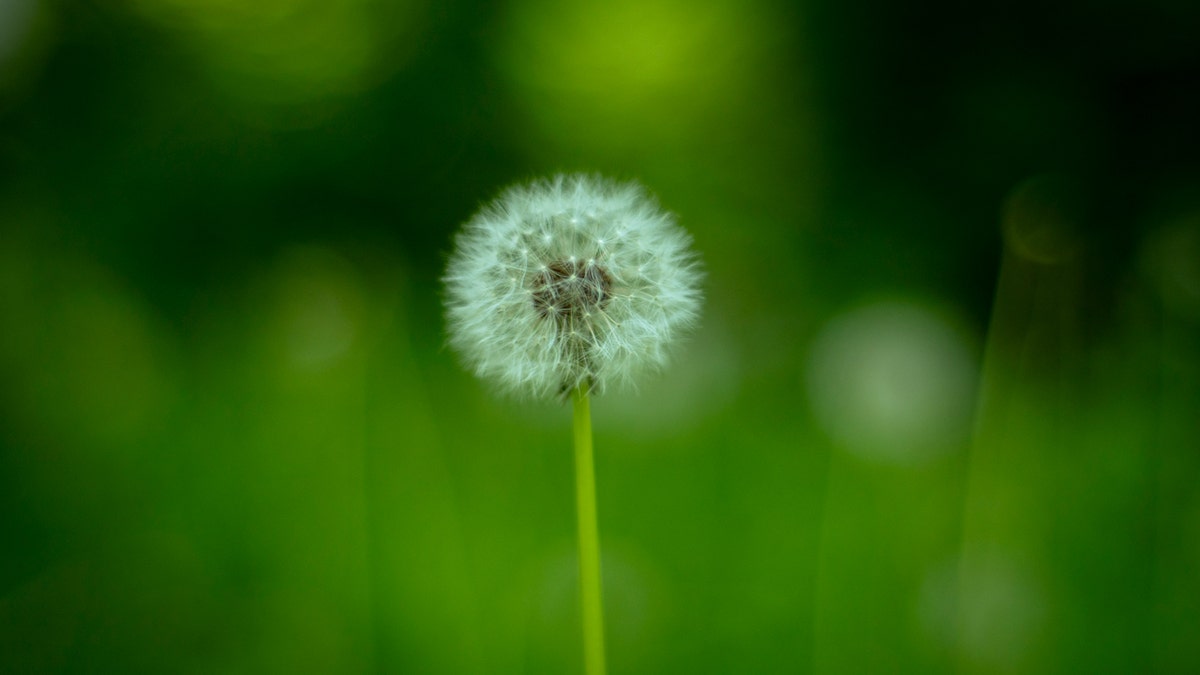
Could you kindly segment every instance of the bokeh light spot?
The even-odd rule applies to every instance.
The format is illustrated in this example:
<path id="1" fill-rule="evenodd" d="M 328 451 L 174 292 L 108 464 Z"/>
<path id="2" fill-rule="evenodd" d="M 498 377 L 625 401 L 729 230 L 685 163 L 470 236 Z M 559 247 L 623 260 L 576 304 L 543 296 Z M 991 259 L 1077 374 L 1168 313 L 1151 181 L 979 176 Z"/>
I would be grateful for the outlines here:
<path id="1" fill-rule="evenodd" d="M 922 461 L 957 448 L 965 438 L 972 415 L 976 373 L 975 361 L 966 339 L 940 314 L 912 303 L 890 301 L 855 309 L 830 321 L 817 336 L 808 360 L 807 389 L 817 422 L 840 446 L 865 458 L 900 463 Z"/>
<path id="2" fill-rule="evenodd" d="M 273 306 L 269 311 L 268 343 L 277 350 L 283 364 L 290 370 L 304 372 L 321 371 L 339 363 L 354 347 L 361 333 L 365 304 L 364 290 L 354 268 L 343 258 L 331 250 L 318 247 L 296 247 L 285 252 L 278 263 L 273 281 Z"/>
<path id="3" fill-rule="evenodd" d="M 968 558 L 956 558 L 929 571 L 922 583 L 917 603 L 917 614 L 922 629 L 943 647 L 955 649 L 971 663 L 1016 673 L 1028 657 L 1046 618 L 1046 601 L 1041 590 L 1027 571 L 1006 557 L 992 553 Z"/>
<path id="4" fill-rule="evenodd" d="M 25 42 L 33 25 L 38 9 L 38 0 L 0 0 L 0 70 L 20 51 Z"/>
<path id="5" fill-rule="evenodd" d="M 342 0 L 326 2 L 315 0 L 259 0 L 251 3 L 228 0 L 135 0 L 138 11 L 179 37 L 203 64 L 216 85 L 239 100 L 261 103 L 287 105 L 319 100 L 360 91 L 396 68 L 408 55 L 421 10 L 415 2 L 376 3 L 369 0 Z"/>
<path id="6" fill-rule="evenodd" d="M 0 368 L 9 374 L 0 390 L 17 403 L 23 427 L 32 435 L 65 438 L 87 445 L 131 450 L 155 427 L 175 396 L 167 362 L 170 341 L 148 305 L 117 274 L 82 254 L 57 250 L 15 238 L 0 244 L 6 251 L 0 258 L 6 292 L 0 294 L 0 325 L 4 326 L 4 337 L 0 341 Z"/>
<path id="7" fill-rule="evenodd" d="M 1149 278 L 1165 306 L 1179 315 L 1195 319 L 1200 318 L 1200 210 L 1165 224 L 1151 234 L 1143 245 L 1140 262 L 1144 275 Z"/>
<path id="8" fill-rule="evenodd" d="M 610 542 L 603 551 L 606 639 L 612 651 L 620 653 L 622 660 L 631 665 L 656 648 L 654 642 L 662 633 L 664 615 L 669 609 L 671 598 L 663 577 L 652 561 L 640 551 L 617 542 Z M 533 660 L 548 663 L 567 663 L 575 660 L 573 637 L 580 625 L 578 556 L 572 550 L 558 550 L 531 561 L 526 574 L 528 588 L 522 588 L 522 596 L 534 598 L 529 616 L 532 638 L 529 647 L 537 652 Z"/>
<path id="9" fill-rule="evenodd" d="M 679 348 L 667 372 L 655 374 L 639 382 L 636 391 L 628 395 L 597 397 L 595 404 L 595 416 L 608 428 L 617 429 L 628 438 L 662 438 L 696 427 L 720 413 L 736 397 L 742 372 L 737 345 L 721 317 L 710 312 L 706 317 L 703 329 Z M 613 452 L 621 452 L 621 447 L 614 447 Z"/>
<path id="10" fill-rule="evenodd" d="M 738 93 L 757 83 L 766 52 L 781 24 L 770 19 L 768 8 L 760 3 L 723 1 L 699 4 L 675 0 L 619 1 L 598 5 L 551 2 L 547 0 L 520 0 L 511 5 L 496 56 L 524 108 L 538 128 L 563 143 L 601 149 L 626 146 L 631 141 L 653 134 L 659 147 L 666 139 L 690 134 L 703 127 L 709 112 L 739 99 Z"/>
<path id="11" fill-rule="evenodd" d="M 1081 204 L 1076 188 L 1063 176 L 1047 174 L 1032 176 L 1016 187 L 1009 196 L 1005 204 L 1002 225 L 1004 239 L 1009 249 L 1024 259 L 1043 264 L 1054 264 L 1066 262 L 1074 257 L 1078 248 L 1078 233 L 1080 228 Z"/>

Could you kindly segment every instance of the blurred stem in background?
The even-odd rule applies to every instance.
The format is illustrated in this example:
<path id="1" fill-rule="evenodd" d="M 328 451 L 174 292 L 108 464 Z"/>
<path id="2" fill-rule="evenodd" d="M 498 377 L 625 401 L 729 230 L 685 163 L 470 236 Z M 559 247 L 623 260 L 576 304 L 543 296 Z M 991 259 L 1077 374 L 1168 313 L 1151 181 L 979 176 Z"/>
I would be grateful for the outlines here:
<path id="1" fill-rule="evenodd" d="M 588 675 L 605 675 L 605 661 L 599 538 L 596 509 L 595 480 L 589 395 L 586 384 L 581 384 L 572 393 L 573 407 L 577 509 L 580 564 L 580 575 L 585 671 Z"/>
<path id="2" fill-rule="evenodd" d="M 1078 460 L 1061 459 L 1063 448 L 1070 447 L 1070 422 L 1078 417 L 1084 373 L 1078 311 L 1082 268 L 1071 222 L 1046 207 L 1058 193 L 1032 194 L 1026 189 L 1008 203 L 1004 226 L 1006 244 L 998 276 L 981 368 L 972 442 L 968 451 L 955 611 L 956 672 L 1024 672 L 1046 646 L 1067 639 L 1050 628 L 1047 614 L 1054 611 L 1037 579 L 1046 570 L 1065 563 L 1053 547 L 1055 541 L 1073 535 L 1059 513 L 1070 475 L 1079 471 Z"/>

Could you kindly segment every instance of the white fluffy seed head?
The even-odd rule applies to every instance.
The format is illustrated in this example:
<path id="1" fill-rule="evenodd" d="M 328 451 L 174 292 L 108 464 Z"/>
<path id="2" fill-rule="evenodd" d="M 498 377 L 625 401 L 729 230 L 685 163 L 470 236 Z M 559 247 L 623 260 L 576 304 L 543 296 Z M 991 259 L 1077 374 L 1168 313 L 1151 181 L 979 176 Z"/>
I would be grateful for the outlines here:
<path id="1" fill-rule="evenodd" d="M 669 345 L 697 320 L 701 298 L 699 283 L 701 276 L 689 236 L 635 183 L 616 183 L 587 175 L 560 175 L 548 180 L 511 187 L 473 216 L 458 235 L 445 277 L 450 341 L 480 377 L 494 381 L 507 391 L 539 397 L 562 395 L 581 385 L 600 393 L 610 384 L 630 382 L 640 372 L 665 366 Z"/>

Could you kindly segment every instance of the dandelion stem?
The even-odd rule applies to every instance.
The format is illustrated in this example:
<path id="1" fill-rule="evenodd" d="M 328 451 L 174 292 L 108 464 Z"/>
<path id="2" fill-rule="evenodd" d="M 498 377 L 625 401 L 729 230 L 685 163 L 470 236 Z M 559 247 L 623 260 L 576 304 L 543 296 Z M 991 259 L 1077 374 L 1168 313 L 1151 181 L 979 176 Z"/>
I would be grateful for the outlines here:
<path id="1" fill-rule="evenodd" d="M 586 675 L 605 675 L 605 661 L 600 556 L 595 489 L 595 478 L 588 384 L 584 383 L 572 392 L 573 405 L 576 484 L 583 636 L 585 669 Z"/>

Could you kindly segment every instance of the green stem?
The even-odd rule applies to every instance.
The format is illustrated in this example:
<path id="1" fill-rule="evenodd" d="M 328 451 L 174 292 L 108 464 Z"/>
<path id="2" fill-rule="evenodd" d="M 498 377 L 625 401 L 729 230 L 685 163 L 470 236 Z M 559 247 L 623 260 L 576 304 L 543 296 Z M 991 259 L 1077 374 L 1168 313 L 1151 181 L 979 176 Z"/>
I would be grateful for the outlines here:
<path id="1" fill-rule="evenodd" d="M 585 673 L 589 675 L 605 675 L 605 661 L 600 558 L 595 489 L 595 478 L 589 397 L 587 384 L 582 384 L 572 392 L 574 408 L 574 435 L 581 594 Z"/>

